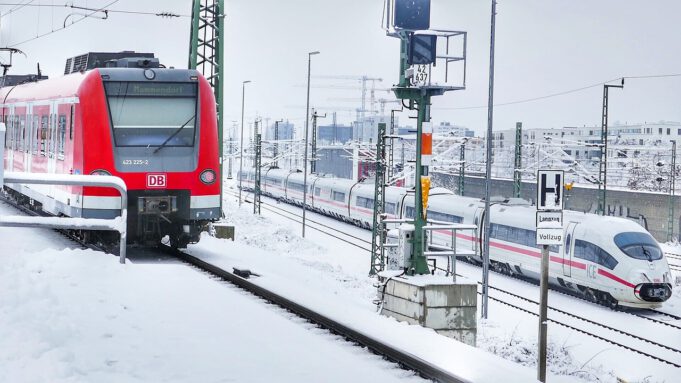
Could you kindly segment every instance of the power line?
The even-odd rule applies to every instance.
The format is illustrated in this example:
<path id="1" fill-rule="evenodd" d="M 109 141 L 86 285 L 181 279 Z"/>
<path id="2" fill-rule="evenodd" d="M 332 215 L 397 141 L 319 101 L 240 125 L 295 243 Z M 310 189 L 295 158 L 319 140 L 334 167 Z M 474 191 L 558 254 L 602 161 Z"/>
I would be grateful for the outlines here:
<path id="1" fill-rule="evenodd" d="M 623 78 L 619 77 L 613 79 L 578 88 L 542 96 L 507 102 L 494 104 L 495 107 L 500 106 L 505 106 L 531 102 L 556 97 L 566 95 L 601 86 Z M 681 73 L 675 73 L 671 74 L 646 75 L 640 76 L 625 76 L 624 79 L 645 79 L 654 78 L 677 77 L 681 77 Z M 479 106 L 457 107 L 440 107 L 434 108 L 440 110 L 460 110 L 483 109 L 488 107 L 488 105 L 477 105 Z"/>
<path id="2" fill-rule="evenodd" d="M 95 10 L 91 12 L 84 15 L 81 18 L 74 21 L 70 24 L 64 26 L 42 34 L 39 34 L 34 37 L 9 45 L 9 47 L 15 47 L 38 39 L 65 29 L 81 21 L 86 19 L 92 15 L 99 12 L 103 12 L 106 8 L 118 2 L 120 0 L 113 0 L 113 1 L 101 8 Z M 0 5 L 4 5 L 1 2 Z"/>
<path id="3" fill-rule="evenodd" d="M 31 4 L 34 0 L 30 0 L 29 3 L 0 3 L 0 6 L 14 6 L 16 7 L 9 10 L 8 13 L 0 15 L 0 17 L 3 17 L 19 10 L 24 7 L 49 8 L 61 8 L 84 9 L 81 7 L 75 6 L 72 4 Z M 98 12 L 106 11 L 110 13 L 135 14 L 138 15 L 150 15 L 162 17 L 191 17 L 191 15 L 174 13 L 174 12 L 163 11 L 157 12 L 151 12 L 127 10 L 106 9 L 108 6 L 98 9 Z"/>
<path id="4" fill-rule="evenodd" d="M 7 13 L 3 14 L 0 15 L 0 18 L 4 17 L 11 14 L 12 13 L 17 11 L 26 6 L 30 5 L 34 0 L 29 0 L 26 2 L 22 3 L 0 4 L 0 5 L 4 5 L 13 6 Z"/>

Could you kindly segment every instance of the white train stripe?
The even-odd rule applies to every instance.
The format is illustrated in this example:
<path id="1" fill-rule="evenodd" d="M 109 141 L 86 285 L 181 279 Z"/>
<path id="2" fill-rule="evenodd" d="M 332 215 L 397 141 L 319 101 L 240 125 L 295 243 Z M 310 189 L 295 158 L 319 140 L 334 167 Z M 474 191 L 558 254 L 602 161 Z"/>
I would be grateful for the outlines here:
<path id="1" fill-rule="evenodd" d="M 121 198 L 116 196 L 83 196 L 83 209 L 110 209 L 121 210 Z"/>
<path id="2" fill-rule="evenodd" d="M 206 195 L 202 196 L 190 196 L 190 208 L 194 209 L 205 208 L 214 208 L 220 206 L 220 195 Z"/>

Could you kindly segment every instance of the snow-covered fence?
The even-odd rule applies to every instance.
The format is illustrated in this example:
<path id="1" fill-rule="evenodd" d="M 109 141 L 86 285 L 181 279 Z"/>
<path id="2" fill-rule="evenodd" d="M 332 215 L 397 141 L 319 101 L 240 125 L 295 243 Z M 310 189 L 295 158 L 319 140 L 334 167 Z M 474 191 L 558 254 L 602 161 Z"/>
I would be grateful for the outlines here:
<path id="1" fill-rule="evenodd" d="M 55 174 L 39 174 L 8 172 L 4 174 L 4 182 L 15 184 L 33 184 L 66 185 L 97 187 L 106 187 L 116 189 L 121 195 L 121 216 L 113 219 L 96 219 L 52 217 L 4 216 L 0 216 L 0 226 L 19 227 L 32 227 L 66 229 L 100 230 L 105 231 L 111 230 L 120 232 L 120 263 L 125 264 L 127 239 L 127 186 L 121 178 L 113 176 L 83 175 Z M 5 166 L 0 166 L 0 189 L 3 184 L 2 170 Z M 0 159 L 3 154 L 3 149 L 0 145 Z M 0 140 L 4 136 L 0 126 Z"/>

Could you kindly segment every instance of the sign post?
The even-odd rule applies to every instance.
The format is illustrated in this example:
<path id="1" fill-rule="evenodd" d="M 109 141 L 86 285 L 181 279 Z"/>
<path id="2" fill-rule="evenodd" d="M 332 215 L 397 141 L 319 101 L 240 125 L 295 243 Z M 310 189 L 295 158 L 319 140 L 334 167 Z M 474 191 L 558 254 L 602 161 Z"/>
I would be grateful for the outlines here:
<path id="1" fill-rule="evenodd" d="M 548 289 L 549 257 L 549 245 L 563 245 L 563 185 L 564 175 L 563 171 L 547 170 L 538 170 L 537 191 L 536 243 L 542 246 L 540 289 L 538 352 L 538 373 L 537 378 L 541 383 L 546 382 L 547 338 L 547 311 Z"/>

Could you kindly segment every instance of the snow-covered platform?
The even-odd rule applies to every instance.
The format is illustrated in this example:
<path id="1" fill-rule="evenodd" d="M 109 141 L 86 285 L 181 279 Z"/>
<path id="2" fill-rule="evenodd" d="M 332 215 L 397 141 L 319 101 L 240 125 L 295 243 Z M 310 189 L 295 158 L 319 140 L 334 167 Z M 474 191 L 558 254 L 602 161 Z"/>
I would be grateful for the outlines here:
<path id="1" fill-rule="evenodd" d="M 400 271 L 394 271 L 390 270 L 379 273 L 381 284 L 378 289 L 378 299 L 382 302 L 381 314 L 412 324 L 416 324 L 433 329 L 440 334 L 450 337 L 469 345 L 475 346 L 477 322 L 476 314 L 477 310 L 477 283 L 454 283 L 451 277 L 424 275 L 406 276 Z"/>

